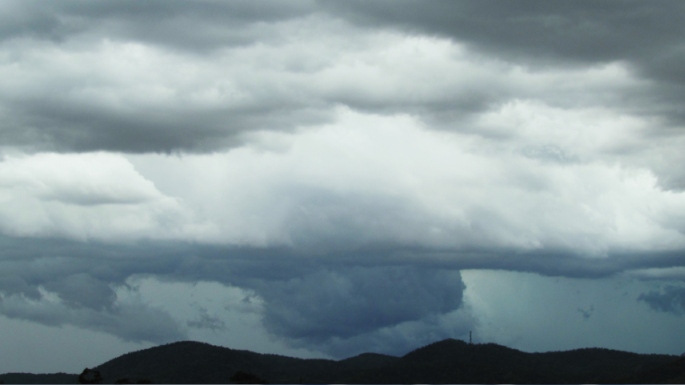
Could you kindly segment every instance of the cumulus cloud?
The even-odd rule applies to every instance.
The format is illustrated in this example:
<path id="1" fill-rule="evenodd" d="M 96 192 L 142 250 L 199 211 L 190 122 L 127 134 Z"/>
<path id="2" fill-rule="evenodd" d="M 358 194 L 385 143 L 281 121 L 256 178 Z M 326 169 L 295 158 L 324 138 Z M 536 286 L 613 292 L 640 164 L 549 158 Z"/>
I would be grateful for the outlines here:
<path id="1" fill-rule="evenodd" d="M 7 156 L 0 163 L 0 228 L 4 233 L 21 236 L 44 237 L 56 236 L 78 239 L 120 240 L 132 237 L 170 237 L 185 232 L 192 238 L 193 224 L 183 206 L 175 199 L 164 195 L 148 180 L 138 174 L 129 162 L 120 156 L 104 153 L 92 153 L 75 155 L 44 153 L 27 156 Z"/>
<path id="2" fill-rule="evenodd" d="M 519 127 L 511 132 L 508 147 L 479 135 L 424 129 L 425 121 L 409 115 L 372 115 L 343 108 L 337 110 L 337 123 L 296 133 L 262 133 L 253 137 L 253 144 L 224 153 L 193 155 L 39 154 L 6 158 L 4 189 L 8 198 L 78 210 L 108 220 L 93 228 L 89 216 L 71 216 L 73 229 L 89 228 L 89 243 L 70 233 L 70 241 L 16 238 L 8 231 L 5 242 L 16 251 L 4 256 L 4 271 L 14 271 L 17 278 L 0 279 L 5 295 L 39 302 L 52 295 L 64 308 L 91 315 L 78 318 L 54 318 L 82 327 L 101 316 L 111 320 L 118 306 L 111 295 L 134 275 L 149 275 L 180 282 L 214 281 L 254 292 L 262 303 L 265 330 L 296 348 L 316 345 L 331 355 L 343 356 L 363 347 L 388 345 L 394 354 L 422 340 L 419 335 L 439 338 L 463 335 L 471 320 L 460 312 L 463 289 L 458 270 L 472 268 L 504 269 L 565 276 L 602 277 L 626 270 L 683 265 L 678 253 L 683 244 L 682 221 L 684 202 L 682 193 L 663 190 L 649 169 L 617 165 L 605 149 L 622 140 L 630 142 L 631 135 L 623 136 L 610 111 L 592 110 L 571 116 L 563 110 L 521 101 L 501 108 L 475 122 L 483 127 Z M 144 230 L 115 232 L 110 222 L 121 215 L 120 206 L 152 215 Z M 182 323 L 194 330 L 221 330 L 225 322 L 208 311 Z M 601 126 L 617 140 L 587 140 L 582 137 L 589 121 Z M 45 322 L 49 318 L 8 307 L 7 315 Z M 543 146 L 554 142 L 566 158 L 527 150 Z M 639 131 L 644 123 L 636 118 L 621 127 Z M 115 217 L 98 211 L 112 207 L 118 211 Z M 566 125 L 558 131 L 544 130 L 554 124 Z M 22 189 L 22 195 L 7 194 L 10 188 Z M 451 318 L 458 321 L 453 329 L 445 328 Z M 9 223 L 21 223 L 18 210 Z"/>
<path id="3" fill-rule="evenodd" d="M 415 346 L 443 338 L 462 336 L 474 324 L 467 314 L 459 311 L 462 305 L 464 286 L 458 271 L 417 268 L 413 266 L 385 266 L 351 267 L 328 265 L 306 274 L 279 280 L 254 280 L 247 285 L 263 302 L 263 323 L 267 331 L 293 347 L 304 348 L 316 346 L 318 350 L 339 358 L 344 358 L 362 351 L 374 351 L 392 354 L 403 354 Z"/>
<path id="4" fill-rule="evenodd" d="M 667 259 L 684 244 L 681 219 L 685 213 L 684 194 L 662 190 L 651 170 L 618 165 L 611 156 L 598 155 L 597 147 L 616 145 L 623 124 L 612 122 L 610 113 L 598 122 L 603 112 L 572 118 L 562 111 L 541 108 L 533 115 L 519 115 L 515 136 L 506 147 L 470 135 L 422 131 L 422 123 L 410 117 L 369 116 L 342 110 L 339 124 L 294 135 L 265 135 L 263 143 L 279 142 L 279 149 L 263 150 L 258 145 L 218 155 L 177 158 L 161 156 L 139 156 L 130 159 L 168 195 L 178 195 L 191 207 L 222 230 L 221 237 L 207 241 L 222 244 L 282 247 L 310 255 L 345 254 L 349 257 L 377 252 L 398 260 L 416 254 L 445 261 L 488 264 L 494 260 L 501 265 L 535 270 L 539 262 L 560 268 L 568 262 L 603 269 L 611 266 L 621 269 L 639 262 L 658 264 L 659 256 Z M 577 136 L 577 145 L 563 148 L 583 160 L 562 162 L 531 156 L 526 149 L 546 143 L 567 143 L 566 135 Z M 586 140 L 583 132 L 592 121 L 605 125 L 604 131 L 618 130 L 614 141 Z M 197 186 L 214 186 L 213 191 L 185 189 L 173 184 L 178 176 Z M 487 119 L 492 122 L 510 119 L 509 111 L 513 106 Z M 556 124 L 566 124 L 554 133 L 542 128 Z M 631 123 L 640 129 L 640 121 Z"/>
<path id="5" fill-rule="evenodd" d="M 448 338 L 455 338 L 467 340 L 469 332 L 477 326 L 476 320 L 464 309 L 442 314 L 429 314 L 419 320 L 403 322 L 399 324 L 357 334 L 348 338 L 332 337 L 315 345 L 309 345 L 300 340 L 286 340 L 291 345 L 307 347 L 316 346 L 321 351 L 338 358 L 347 358 L 363 352 L 373 352 L 401 356 L 419 347 Z"/>
<path id="6" fill-rule="evenodd" d="M 0 3 L 0 152 L 0 314 L 52 325 L 68 324 L 116 335 L 127 340 L 160 342 L 188 336 L 187 331 L 230 332 L 230 323 L 206 304 L 187 311 L 182 321 L 137 299 L 136 276 L 186 283 L 213 282 L 250 294 L 258 305 L 232 309 L 261 315 L 266 331 L 295 347 L 316 346 L 335 357 L 373 349 L 396 353 L 434 339 L 464 335 L 474 322 L 463 305 L 464 286 L 460 271 L 473 268 L 519 271 L 566 277 L 601 278 L 623 272 L 641 279 L 681 278 L 685 243 L 685 172 L 674 165 L 684 162 L 685 136 L 681 135 L 683 90 L 680 3 L 609 2 L 605 3 L 476 2 L 358 1 L 237 2 L 201 1 L 40 2 L 29 0 Z M 679 312 L 679 288 L 640 295 L 640 301 L 659 311 Z M 604 305 L 572 305 L 568 316 L 597 323 Z"/>
<path id="7" fill-rule="evenodd" d="M 459 308 L 464 287 L 459 274 L 442 271 L 426 271 L 409 267 L 340 268 L 334 271 L 320 271 L 313 274 L 283 282 L 271 282 L 255 289 L 267 303 L 265 321 L 267 328 L 275 330 L 276 334 L 296 339 L 303 338 L 318 342 L 334 337 L 346 338 L 369 331 L 420 319 L 431 314 L 444 314 Z"/>
<path id="8" fill-rule="evenodd" d="M 384 1 L 371 3 L 356 1 L 340 3 L 333 1 L 319 1 L 320 5 L 346 20 L 370 31 L 377 31 L 381 28 L 417 35 L 438 36 L 463 45 L 475 56 L 481 55 L 530 70 L 538 74 L 550 69 L 587 69 L 619 64 L 639 81 L 630 88 L 615 94 L 605 87 L 589 93 L 584 83 L 585 92 L 571 97 L 550 89 L 539 97 L 547 101 L 565 100 L 569 103 L 592 105 L 597 103 L 656 120 L 650 130 L 642 137 L 643 141 L 666 141 L 660 146 L 663 151 L 670 141 L 676 141 L 674 148 L 682 146 L 679 129 L 685 121 L 679 102 L 685 93 L 685 82 L 679 69 L 684 57 L 680 42 L 683 28 L 676 15 L 683 11 L 683 4 L 677 1 L 668 1 L 658 5 L 639 2 L 608 2 L 604 3 L 582 2 L 574 4 L 552 3 L 541 4 L 536 1 L 517 1 L 504 5 L 492 1 L 474 2 L 459 2 L 439 1 L 426 5 L 419 1 L 408 0 L 399 2 Z M 667 164 L 654 165 L 662 173 L 664 186 L 681 189 L 685 186 L 684 174 L 669 169 Z M 680 157 L 675 149 L 669 158 Z M 525 87 L 535 87 L 535 81 L 527 83 Z M 522 95 L 519 90 L 512 95 Z"/>
<path id="9" fill-rule="evenodd" d="M 459 41 L 389 30 L 366 33 L 329 14 L 312 3 L 283 4 L 263 13 L 263 5 L 204 3 L 191 7 L 178 2 L 153 3 L 144 7 L 127 2 L 114 6 L 84 4 L 77 2 L 54 6 L 57 16 L 43 16 L 55 20 L 34 22 L 61 25 L 77 19 L 83 29 L 103 38 L 83 41 L 76 32 L 64 32 L 59 45 L 47 40 L 5 40 L 6 55 L 0 63 L 0 73 L 9 80 L 0 96 L 0 109 L 7 127 L 0 132 L 5 144 L 33 150 L 81 151 L 108 150 L 131 152 L 203 152 L 241 146 L 258 130 L 289 131 L 333 121 L 335 106 L 344 105 L 357 110 L 386 114 L 410 113 L 428 121 L 430 129 L 469 130 L 468 118 L 491 109 L 513 98 L 525 97 L 565 105 L 617 104 L 645 87 L 630 77 L 625 65 L 618 59 L 578 68 L 555 68 L 531 71 L 515 62 L 511 64 L 489 56 L 475 56 Z M 182 21 L 196 26 L 173 29 L 198 31 L 205 43 L 212 41 L 210 30 L 220 34 L 247 33 L 246 44 L 219 43 L 211 53 L 189 53 L 185 50 L 200 46 L 172 38 L 176 33 L 148 33 L 155 28 L 165 29 Z M 128 22 L 154 8 L 158 15 L 144 29 L 112 27 Z M 243 24 L 260 26 L 246 32 Z M 433 7 L 421 7 L 417 15 Z M 173 50 L 165 42 L 177 42 Z"/>
<path id="10" fill-rule="evenodd" d="M 136 204 L 160 198 L 160 194 L 150 182 L 139 176 L 133 168 L 123 158 L 104 153 L 83 154 L 79 156 L 46 153 L 33 156 L 9 156 L 2 159 L 0 174 L 1 185 L 5 188 L 17 189 L 45 200 L 80 206 L 112 204 Z"/>

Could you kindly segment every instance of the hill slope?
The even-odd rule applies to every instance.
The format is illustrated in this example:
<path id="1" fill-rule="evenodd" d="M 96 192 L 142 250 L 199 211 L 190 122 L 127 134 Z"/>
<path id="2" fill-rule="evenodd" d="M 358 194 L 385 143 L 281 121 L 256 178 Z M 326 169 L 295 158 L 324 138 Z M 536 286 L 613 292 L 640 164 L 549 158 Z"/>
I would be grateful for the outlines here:
<path id="1" fill-rule="evenodd" d="M 629 378 L 627 382 L 636 383 L 660 383 L 685 384 L 685 357 L 681 357 L 681 358 L 655 368 L 647 369 L 643 370 L 633 377 Z"/>
<path id="2" fill-rule="evenodd" d="M 401 357 L 367 353 L 339 361 L 320 359 L 303 359 L 231 349 L 198 342 L 179 342 L 125 354 L 93 368 L 100 372 L 106 384 L 121 381 L 137 382 L 145 379 L 156 383 L 227 383 L 233 381 L 258 381 L 274 383 L 512 383 L 640 383 L 684 381 L 685 375 L 685 358 L 665 355 L 646 355 L 603 349 L 582 349 L 564 352 L 528 353 L 495 344 L 468 344 L 460 340 L 447 339 L 417 349 Z M 40 377 L 47 375 L 7 374 L 0 377 L 7 383 L 75 382 L 78 376 L 61 374 L 54 378 Z"/>
<path id="3" fill-rule="evenodd" d="M 8 373 L 0 375 L 0 381 L 7 384 L 71 384 L 76 383 L 78 379 L 78 375 L 74 374 L 59 373 L 49 374 L 12 373 Z"/>
<path id="4" fill-rule="evenodd" d="M 448 339 L 431 344 L 399 357 L 368 353 L 339 361 L 316 359 L 301 359 L 229 349 L 196 342 L 181 342 L 127 354 L 96 367 L 108 383 L 124 378 L 133 381 L 148 379 L 158 383 L 227 383 L 237 371 L 245 372 L 271 383 L 446 383 L 523 383 L 616 382 L 674 361 L 677 357 L 662 355 L 645 355 L 602 349 L 583 349 L 565 352 L 539 353 L 527 353 L 495 344 L 468 344 L 462 341 Z"/>
<path id="5" fill-rule="evenodd" d="M 263 354 L 214 346 L 210 344 L 186 341 L 174 343 L 126 354 L 94 368 L 100 372 L 107 383 L 123 379 L 134 381 L 148 379 L 156 383 L 228 383 L 236 372 L 241 371 L 257 375 L 269 382 L 296 383 L 306 374 L 309 382 L 318 382 L 319 374 L 333 372 L 336 362 L 331 360 L 308 360 L 275 355 Z"/>
<path id="6" fill-rule="evenodd" d="M 587 383 L 617 383 L 648 368 L 652 369 L 673 361 L 676 357 L 665 355 L 646 355 L 603 349 L 583 349 L 564 352 L 538 353 L 527 353 L 495 344 L 478 344 L 470 345 L 462 341 L 454 340 L 444 340 L 413 351 L 404 356 L 398 361 L 384 368 L 366 374 L 366 378 L 352 378 L 353 382 L 396 383 Z"/>

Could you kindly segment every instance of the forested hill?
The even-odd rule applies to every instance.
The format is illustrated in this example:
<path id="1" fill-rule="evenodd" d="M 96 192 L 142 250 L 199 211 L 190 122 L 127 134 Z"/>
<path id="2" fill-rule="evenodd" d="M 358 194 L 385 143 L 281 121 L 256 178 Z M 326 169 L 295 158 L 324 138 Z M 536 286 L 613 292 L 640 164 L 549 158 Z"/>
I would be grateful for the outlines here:
<path id="1" fill-rule="evenodd" d="M 179 342 L 125 354 L 94 368 L 105 383 L 147 382 L 160 383 L 227 383 L 231 382 L 308 383 L 620 383 L 681 382 L 685 373 L 685 360 L 679 357 L 664 355 L 644 355 L 605 349 L 582 349 L 562 352 L 528 353 L 494 344 L 471 344 L 449 338 L 415 350 L 401 357 L 367 353 L 339 361 L 320 359 L 303 359 L 231 349 L 198 342 Z M 28 383 L 33 382 L 3 374 L 0 378 L 7 383 Z M 72 380 L 77 382 L 78 376 L 73 374 Z"/>
<path id="2" fill-rule="evenodd" d="M 42 374 L 18 373 L 8 373 L 0 375 L 0 382 L 7 384 L 71 384 L 76 383 L 78 379 L 78 375 L 64 373 Z"/>

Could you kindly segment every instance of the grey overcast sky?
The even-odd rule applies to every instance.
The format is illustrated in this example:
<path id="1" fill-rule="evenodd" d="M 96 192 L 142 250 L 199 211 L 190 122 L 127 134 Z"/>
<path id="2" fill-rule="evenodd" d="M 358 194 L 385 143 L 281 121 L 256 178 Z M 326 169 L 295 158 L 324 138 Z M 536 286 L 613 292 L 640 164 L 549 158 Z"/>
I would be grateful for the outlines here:
<path id="1" fill-rule="evenodd" d="M 595 346 L 640 352 L 679 354 L 685 352 L 685 52 L 685 2 L 679 1 L 184 1 L 168 0 L 72 1 L 0 0 L 0 372 L 77 372 L 126 352 L 188 338 L 234 348 L 297 356 L 343 358 L 367 351 L 400 355 L 425 344 L 448 337 L 503 344 L 527 351 L 550 351 Z"/>

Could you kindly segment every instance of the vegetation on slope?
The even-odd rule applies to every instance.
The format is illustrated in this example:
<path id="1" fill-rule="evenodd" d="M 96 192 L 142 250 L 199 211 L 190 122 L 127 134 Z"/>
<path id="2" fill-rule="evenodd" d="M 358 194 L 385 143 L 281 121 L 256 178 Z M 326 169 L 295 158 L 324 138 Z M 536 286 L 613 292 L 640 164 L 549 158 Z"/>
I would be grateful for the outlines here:
<path id="1" fill-rule="evenodd" d="M 96 378 L 93 374 L 97 372 L 105 383 L 137 383 L 144 382 L 167 383 L 438 383 L 650 383 L 685 382 L 685 358 L 665 355 L 646 355 L 603 349 L 582 349 L 563 352 L 528 353 L 495 344 L 471 344 L 458 340 L 446 339 L 415 350 L 401 357 L 367 353 L 339 361 L 320 359 L 303 359 L 231 349 L 198 342 L 178 342 L 126 354 L 104 363 L 81 377 Z M 7 374 L 0 377 L 7 383 L 75 383 L 80 376 L 63 374 L 47 375 L 27 375 Z"/>

